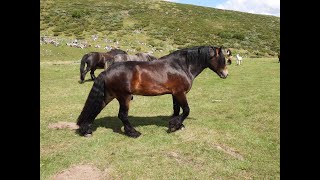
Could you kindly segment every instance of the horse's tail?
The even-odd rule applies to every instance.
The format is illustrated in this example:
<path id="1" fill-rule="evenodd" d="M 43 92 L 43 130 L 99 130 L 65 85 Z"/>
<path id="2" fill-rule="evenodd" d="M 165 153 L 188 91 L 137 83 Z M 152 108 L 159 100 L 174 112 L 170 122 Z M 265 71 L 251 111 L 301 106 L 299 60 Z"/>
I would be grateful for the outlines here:
<path id="1" fill-rule="evenodd" d="M 84 70 L 87 58 L 88 58 L 89 54 L 85 54 L 82 58 L 80 64 L 80 80 L 83 81 L 84 81 L 85 77 Z"/>
<path id="2" fill-rule="evenodd" d="M 105 105 L 104 99 L 105 93 L 104 95 L 105 86 L 104 79 L 105 81 L 106 71 L 105 71 L 101 73 L 100 73 L 98 77 L 96 78 L 89 94 L 82 111 L 77 120 L 77 124 L 79 127 L 79 132 L 82 136 L 83 135 L 91 134 L 93 132 L 89 129 L 92 123 L 96 117 L 104 107 Z"/>

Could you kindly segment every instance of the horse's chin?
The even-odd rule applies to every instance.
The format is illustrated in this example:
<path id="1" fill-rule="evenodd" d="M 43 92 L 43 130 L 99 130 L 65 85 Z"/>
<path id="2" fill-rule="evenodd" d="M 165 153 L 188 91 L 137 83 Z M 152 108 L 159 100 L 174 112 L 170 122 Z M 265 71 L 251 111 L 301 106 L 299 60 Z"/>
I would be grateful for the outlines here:
<path id="1" fill-rule="evenodd" d="M 223 79 L 226 79 L 228 75 L 227 73 L 226 75 L 222 73 L 218 73 L 219 77 Z"/>

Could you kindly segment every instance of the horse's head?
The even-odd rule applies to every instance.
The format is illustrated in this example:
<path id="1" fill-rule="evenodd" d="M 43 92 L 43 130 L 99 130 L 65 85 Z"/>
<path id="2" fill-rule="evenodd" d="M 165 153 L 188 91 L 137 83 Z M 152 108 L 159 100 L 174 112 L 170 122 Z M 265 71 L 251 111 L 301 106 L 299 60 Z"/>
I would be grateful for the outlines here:
<path id="1" fill-rule="evenodd" d="M 226 60 L 222 50 L 222 47 L 218 48 L 217 47 L 214 47 L 210 48 L 210 55 L 209 68 L 213 71 L 218 74 L 220 78 L 226 78 L 228 76 L 228 72 L 227 67 Z"/>

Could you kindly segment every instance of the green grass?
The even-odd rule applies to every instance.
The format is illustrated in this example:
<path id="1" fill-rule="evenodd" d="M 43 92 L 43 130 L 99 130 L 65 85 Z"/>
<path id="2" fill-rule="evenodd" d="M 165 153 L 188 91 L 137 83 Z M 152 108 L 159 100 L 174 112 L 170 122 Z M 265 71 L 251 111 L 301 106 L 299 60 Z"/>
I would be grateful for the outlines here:
<path id="1" fill-rule="evenodd" d="M 155 48 L 158 54 L 162 53 L 167 54 L 173 49 L 189 46 L 206 45 L 223 45 L 226 47 L 234 49 L 235 53 L 240 52 L 244 53 L 240 54 L 248 57 L 275 57 L 280 50 L 280 18 L 275 16 L 259 15 L 233 11 L 175 3 L 158 0 L 142 0 L 138 1 L 132 0 L 111 0 L 107 1 L 101 0 L 80 0 L 75 2 L 67 0 L 40 0 L 40 36 L 45 36 L 70 39 L 82 39 L 94 44 L 107 45 L 113 45 L 113 43 L 105 43 L 103 39 L 106 38 L 121 42 L 119 46 L 123 49 L 137 49 L 143 51 L 150 51 Z M 91 36 L 95 34 L 99 35 L 98 41 L 93 42 Z M 146 45 L 138 43 L 138 41 L 146 43 Z M 141 33 L 135 33 L 138 29 Z"/>
<path id="2" fill-rule="evenodd" d="M 89 81 L 79 85 L 79 63 L 57 65 L 53 63 L 59 60 L 57 53 L 53 53 L 54 56 L 43 56 L 40 69 L 40 179 L 50 179 L 56 174 L 74 165 L 90 163 L 102 170 L 108 168 L 109 176 L 113 179 L 280 179 L 280 65 L 277 58 L 244 58 L 242 66 L 236 66 L 234 62 L 229 68 L 229 75 L 227 79 L 221 79 L 209 69 L 204 70 L 195 80 L 192 88 L 187 96 L 190 108 L 190 114 L 184 123 L 187 129 L 170 134 L 166 133 L 169 117 L 172 113 L 172 100 L 170 95 L 153 97 L 135 96 L 130 105 L 129 116 L 130 121 L 142 135 L 136 139 L 130 138 L 120 133 L 123 129 L 121 121 L 117 117 L 119 105 L 116 100 L 112 101 L 97 117 L 94 124 L 95 130 L 91 138 L 80 137 L 73 130 L 63 129 L 59 130 L 49 129 L 48 124 L 62 121 L 67 122 L 75 122 L 82 109 L 93 82 Z M 102 71 L 97 69 L 96 75 Z M 90 79 L 88 74 L 85 79 Z"/>

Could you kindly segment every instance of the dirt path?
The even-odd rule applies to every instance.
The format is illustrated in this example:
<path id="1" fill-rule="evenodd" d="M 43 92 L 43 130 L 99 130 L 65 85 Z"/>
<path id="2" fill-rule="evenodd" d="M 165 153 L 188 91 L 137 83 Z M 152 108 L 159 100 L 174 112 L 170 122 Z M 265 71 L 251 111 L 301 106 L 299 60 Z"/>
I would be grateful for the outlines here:
<path id="1" fill-rule="evenodd" d="M 73 166 L 65 170 L 64 170 L 53 177 L 53 180 L 101 180 L 108 179 L 108 169 L 106 169 L 103 171 L 92 165 L 88 164 L 87 165 L 83 165 Z"/>
<path id="2" fill-rule="evenodd" d="M 76 126 L 76 123 L 70 122 L 60 122 L 56 123 L 52 123 L 48 125 L 48 128 L 51 129 L 69 129 L 74 130 L 79 128 L 77 124 Z"/>

